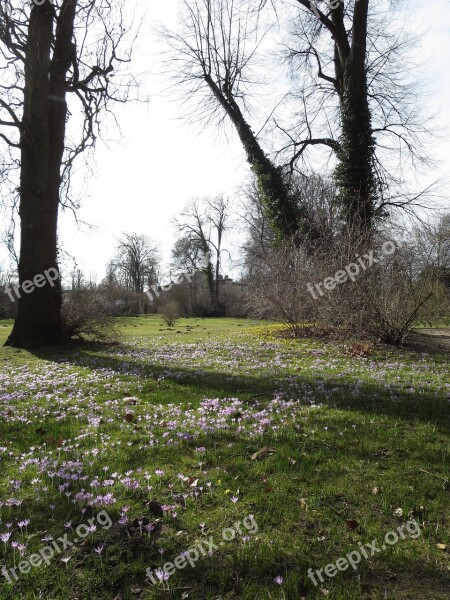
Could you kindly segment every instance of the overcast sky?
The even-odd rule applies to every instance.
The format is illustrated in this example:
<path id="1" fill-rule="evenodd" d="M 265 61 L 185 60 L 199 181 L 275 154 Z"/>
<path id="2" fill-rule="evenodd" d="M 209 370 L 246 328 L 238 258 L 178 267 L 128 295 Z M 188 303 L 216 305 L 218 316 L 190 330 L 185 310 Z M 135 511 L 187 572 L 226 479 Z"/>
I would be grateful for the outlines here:
<path id="1" fill-rule="evenodd" d="M 146 22 L 141 34 L 139 50 L 135 57 L 138 69 L 146 73 L 141 95 L 151 97 L 148 105 L 133 104 L 120 108 L 117 113 L 123 136 L 119 143 L 113 141 L 107 146 L 99 142 L 95 155 L 94 176 L 87 181 L 82 192 L 79 180 L 77 184 L 82 203 L 79 219 L 92 225 L 77 227 L 70 213 L 64 214 L 60 221 L 62 247 L 77 259 L 78 265 L 87 274 L 96 274 L 99 280 L 104 275 L 105 265 L 113 253 L 116 240 L 122 231 L 144 233 L 157 241 L 167 261 L 176 234 L 170 222 L 191 197 L 227 193 L 232 195 L 249 174 L 243 152 L 234 134 L 228 140 L 213 129 L 204 131 L 179 119 L 179 106 L 162 94 L 163 84 L 156 65 L 160 64 L 161 45 L 151 30 L 159 22 L 171 27 L 176 24 L 179 0 L 146 1 Z M 429 58 L 425 71 L 430 83 L 431 94 L 429 100 L 433 110 L 440 112 L 441 127 L 449 124 L 450 78 L 449 60 L 450 54 L 450 5 L 448 0 L 406 0 L 403 6 L 411 11 L 410 18 L 415 29 L 424 31 L 423 58 Z M 450 142 L 442 141 L 435 144 L 434 153 L 441 161 L 437 174 L 448 174 L 450 170 Z"/>

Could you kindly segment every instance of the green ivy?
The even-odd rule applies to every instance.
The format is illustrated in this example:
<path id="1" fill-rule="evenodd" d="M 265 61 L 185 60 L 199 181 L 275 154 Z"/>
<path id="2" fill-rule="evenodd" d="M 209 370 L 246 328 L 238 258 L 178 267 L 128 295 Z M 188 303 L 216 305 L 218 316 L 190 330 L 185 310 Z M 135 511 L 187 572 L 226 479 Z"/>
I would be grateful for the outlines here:
<path id="1" fill-rule="evenodd" d="M 344 93 L 341 112 L 342 122 L 342 132 L 337 156 L 339 163 L 336 168 L 334 174 L 342 217 L 346 223 L 370 230 L 373 225 L 375 207 L 378 195 L 378 191 L 374 165 L 375 149 L 375 142 L 372 131 L 371 114 L 366 93 L 354 90 L 350 81 Z"/>

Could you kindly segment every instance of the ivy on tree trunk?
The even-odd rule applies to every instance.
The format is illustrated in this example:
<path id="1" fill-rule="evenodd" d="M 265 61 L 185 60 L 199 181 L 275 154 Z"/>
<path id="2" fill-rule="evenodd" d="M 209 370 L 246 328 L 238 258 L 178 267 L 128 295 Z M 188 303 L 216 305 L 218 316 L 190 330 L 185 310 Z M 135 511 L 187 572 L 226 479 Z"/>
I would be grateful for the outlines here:
<path id="1" fill-rule="evenodd" d="M 374 171 L 374 163 L 375 143 L 372 132 L 371 117 L 366 90 L 358 91 L 351 82 L 344 92 L 341 109 L 342 132 L 339 147 L 337 152 L 338 164 L 335 170 L 335 177 L 341 214 L 345 222 L 363 230 L 369 231 L 373 228 L 375 200 L 377 195 L 377 186 Z"/>

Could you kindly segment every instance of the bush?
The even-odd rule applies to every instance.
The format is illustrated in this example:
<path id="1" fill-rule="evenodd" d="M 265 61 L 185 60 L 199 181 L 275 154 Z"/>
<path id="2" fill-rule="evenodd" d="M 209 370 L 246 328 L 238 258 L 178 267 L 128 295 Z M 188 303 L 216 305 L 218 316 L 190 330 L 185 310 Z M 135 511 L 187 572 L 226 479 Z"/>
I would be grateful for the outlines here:
<path id="1" fill-rule="evenodd" d="M 249 291 L 249 307 L 252 315 L 261 318 L 272 318 L 285 322 L 294 332 L 301 333 L 305 322 L 335 327 L 351 335 L 375 338 L 386 343 L 401 345 L 412 328 L 431 319 L 446 310 L 441 304 L 449 299 L 437 278 L 435 269 L 431 268 L 429 258 L 425 261 L 417 243 L 392 244 L 392 235 L 379 235 L 366 238 L 343 234 L 317 244 L 313 253 L 305 247 L 297 248 L 291 245 L 267 253 L 262 262 L 254 268 Z M 359 273 L 345 282 L 336 284 L 335 276 L 340 271 L 345 271 L 352 263 Z M 319 292 L 314 284 L 321 286 Z M 383 251 L 390 247 L 391 252 Z"/>
<path id="2" fill-rule="evenodd" d="M 105 295 L 97 291 L 85 290 L 65 292 L 62 309 L 62 314 L 65 331 L 69 337 L 82 338 L 87 337 L 93 341 L 108 342 L 112 343 L 117 341 L 119 336 L 118 330 L 115 326 L 113 316 L 113 308 L 110 302 Z"/>
<path id="3" fill-rule="evenodd" d="M 177 318 L 179 317 L 179 312 L 177 303 L 173 300 L 168 299 L 163 301 L 159 304 L 159 311 L 160 315 L 168 326 L 169 327 L 173 327 Z"/>
<path id="4" fill-rule="evenodd" d="M 388 344 L 402 345 L 409 332 L 424 318 L 429 314 L 429 303 L 433 295 L 433 283 L 431 279 L 422 277 L 416 273 L 414 267 L 415 255 L 411 248 L 403 247 L 396 250 L 395 254 L 381 258 L 379 263 L 362 272 L 356 280 L 339 286 L 331 293 L 324 304 L 323 318 L 332 324 L 346 322 L 352 332 L 369 336 Z"/>

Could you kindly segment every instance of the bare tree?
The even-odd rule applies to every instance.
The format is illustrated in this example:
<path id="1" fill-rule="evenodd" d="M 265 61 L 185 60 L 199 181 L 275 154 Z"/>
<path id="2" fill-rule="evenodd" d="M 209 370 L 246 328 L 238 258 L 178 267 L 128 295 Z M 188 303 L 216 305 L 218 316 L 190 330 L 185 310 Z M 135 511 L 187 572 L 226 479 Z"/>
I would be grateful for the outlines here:
<path id="1" fill-rule="evenodd" d="M 230 212 L 228 199 L 222 196 L 211 198 L 206 198 L 202 200 L 194 200 L 190 202 L 175 223 L 182 236 L 184 249 L 188 251 L 191 257 L 198 261 L 199 255 L 203 257 L 206 263 L 203 269 L 206 275 L 212 305 L 215 311 L 219 311 L 220 289 L 220 276 L 223 252 L 227 252 L 223 246 L 224 236 L 229 224 Z"/>
<path id="2" fill-rule="evenodd" d="M 145 287 L 149 287 L 156 284 L 158 280 L 160 258 L 158 253 L 156 244 L 150 240 L 147 236 L 134 233 L 130 234 L 124 233 L 117 247 L 115 256 L 111 261 L 108 267 L 108 271 L 121 286 L 127 290 L 131 290 L 139 294 L 143 294 Z"/>
<path id="3" fill-rule="evenodd" d="M 297 235 L 302 229 L 302 211 L 292 194 L 281 169 L 274 164 L 259 142 L 248 121 L 245 113 L 247 109 L 246 98 L 254 81 L 252 75 L 252 62 L 266 32 L 260 33 L 257 14 L 248 2 L 221 0 L 181 0 L 184 9 L 183 26 L 180 32 L 163 31 L 164 36 L 173 51 L 171 62 L 175 67 L 174 76 L 177 82 L 185 86 L 189 96 L 195 95 L 201 98 L 199 113 L 204 114 L 207 121 L 222 120 L 225 115 L 230 119 L 239 137 L 256 178 L 257 184 L 271 223 L 278 233 L 285 237 Z"/>
<path id="4" fill-rule="evenodd" d="M 268 256 L 274 244 L 274 238 L 273 231 L 269 225 L 263 203 L 260 196 L 255 180 L 253 180 L 243 188 L 242 193 L 241 212 L 240 216 L 243 221 L 247 239 L 243 247 L 244 261 L 244 269 L 250 278 Z"/>
<path id="5" fill-rule="evenodd" d="M 305 216 L 311 231 L 315 231 L 315 240 L 314 245 L 315 251 L 323 244 L 331 244 L 334 237 L 339 233 L 340 227 L 339 213 L 334 184 L 330 178 L 314 175 L 306 177 L 294 173 L 291 182 L 291 189 L 304 208 Z M 274 236 L 267 220 L 262 200 L 254 181 L 253 181 L 243 189 L 243 212 L 241 216 L 245 223 L 247 238 L 244 248 L 244 260 L 246 273 L 250 276 L 260 269 L 268 259 L 274 244 Z M 305 243 L 302 247 L 304 252 L 310 245 Z"/>
<path id="6" fill-rule="evenodd" d="M 195 237 L 187 233 L 176 240 L 172 250 L 172 268 L 176 274 L 182 275 L 186 273 L 194 273 L 194 272 L 205 269 L 205 256 L 202 250 L 201 245 L 196 242 Z"/>
<path id="7" fill-rule="evenodd" d="M 131 57 L 132 40 L 128 40 L 126 50 L 122 55 L 121 48 L 131 30 L 123 18 L 123 1 L 113 4 L 108 0 L 55 0 L 26 4 L 19 0 L 2 0 L 0 7 L 0 69 L 2 73 L 0 92 L 0 141 L 10 154 L 12 164 L 17 166 L 20 157 L 19 213 L 21 222 L 21 239 L 19 269 L 19 284 L 34 280 L 50 269 L 57 270 L 57 234 L 58 210 L 70 180 L 71 169 L 76 158 L 95 143 L 102 115 L 107 112 L 111 101 L 128 101 L 132 79 L 111 76 L 117 66 L 124 67 Z M 66 339 L 61 314 L 61 285 L 59 280 L 53 285 L 36 286 L 34 293 L 22 294 L 18 304 L 18 315 L 7 345 L 30 348 L 49 343 L 60 343 Z M 78 141 L 70 142 L 66 133 L 68 119 L 78 109 L 84 119 Z"/>
<path id="8" fill-rule="evenodd" d="M 292 173 L 302 165 L 313 166 L 309 158 L 311 149 L 325 149 L 332 156 L 341 218 L 351 229 L 369 230 L 394 207 L 408 208 L 419 202 L 423 195 L 403 192 L 406 187 L 401 168 L 392 165 L 395 158 L 403 165 L 403 157 L 408 156 L 414 164 L 428 160 L 421 147 L 422 135 L 427 132 L 426 120 L 421 120 L 417 104 L 418 89 L 415 81 L 411 56 L 411 39 L 405 37 L 398 22 L 386 24 L 394 14 L 393 4 L 383 0 L 376 5 L 368 0 L 292 0 L 286 3 L 280 0 L 245 2 L 241 0 L 183 0 L 184 12 L 182 29 L 178 33 L 164 32 L 173 52 L 177 81 L 202 102 L 198 112 L 209 123 L 227 116 L 236 129 L 256 178 L 258 187 L 270 224 L 285 236 L 316 237 L 317 232 L 312 229 L 307 209 L 290 185 Z M 283 31 L 291 72 L 292 89 L 283 102 L 270 111 L 259 133 L 255 134 L 249 122 L 252 87 L 257 81 L 256 64 L 260 48 L 271 28 L 265 24 L 268 7 L 277 11 L 280 28 L 283 21 L 291 22 L 291 33 Z M 272 141 L 278 146 L 274 155 L 264 149 L 260 134 L 263 129 L 272 131 Z M 266 53 L 266 62 L 275 70 L 277 63 Z"/>
<path id="9" fill-rule="evenodd" d="M 430 164 L 424 149 L 424 136 L 429 134 L 429 119 L 423 116 L 420 100 L 420 88 L 413 57 L 416 40 L 406 33 L 396 5 L 386 0 L 374 3 L 367 0 L 296 0 L 297 10 L 293 10 L 290 36 L 286 36 L 286 54 L 291 68 L 292 100 L 303 107 L 294 123 L 295 134 L 277 123 L 278 129 L 289 141 L 284 147 L 292 153 L 287 164 L 291 170 L 304 158 L 308 164 L 309 151 L 316 147 L 330 148 L 338 162 L 335 174 L 338 196 L 345 221 L 369 227 L 394 208 L 408 208 L 426 195 L 405 192 L 406 186 L 402 173 L 407 160 L 415 167 L 420 163 Z"/>

